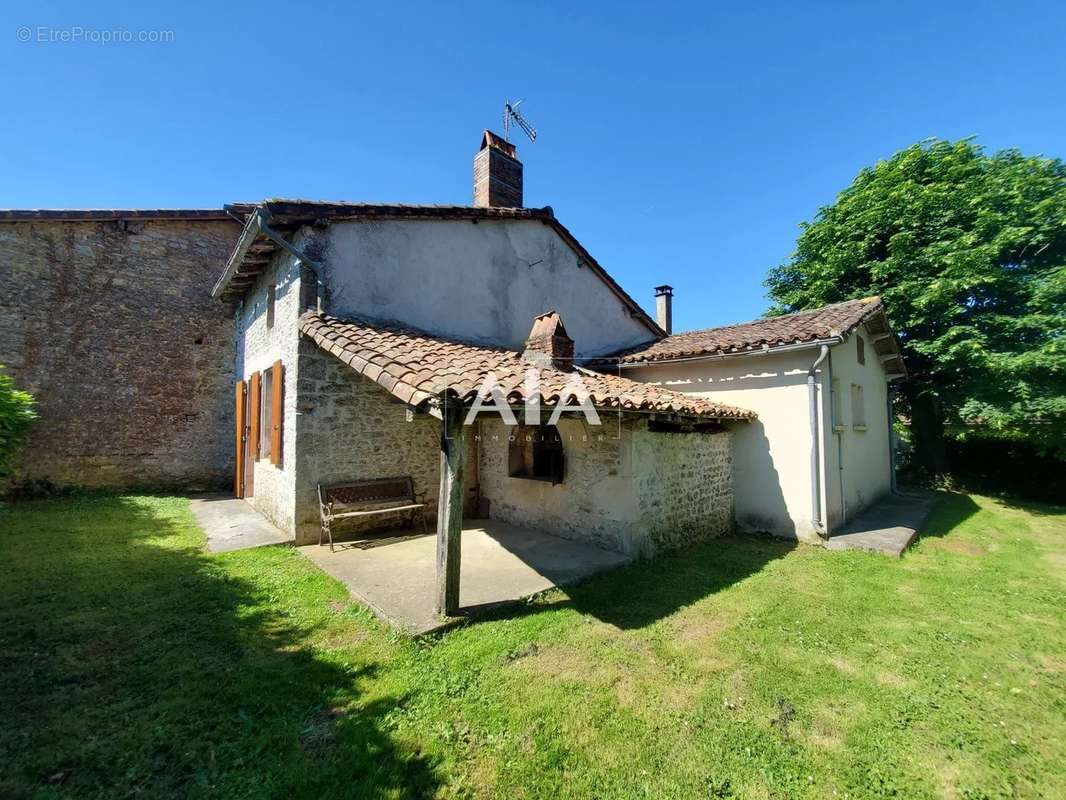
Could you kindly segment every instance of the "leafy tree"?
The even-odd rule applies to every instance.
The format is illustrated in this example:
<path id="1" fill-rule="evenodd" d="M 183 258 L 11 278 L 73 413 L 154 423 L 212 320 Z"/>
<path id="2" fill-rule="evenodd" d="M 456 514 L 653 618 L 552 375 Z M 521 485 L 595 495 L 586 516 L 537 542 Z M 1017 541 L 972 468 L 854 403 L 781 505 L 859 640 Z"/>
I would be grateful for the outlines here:
<path id="1" fill-rule="evenodd" d="M 3 371 L 3 365 L 0 365 L 0 476 L 7 475 L 12 460 L 20 445 L 30 424 L 36 417 L 33 398 L 29 393 L 15 389 L 13 379 Z"/>
<path id="2" fill-rule="evenodd" d="M 902 384 L 901 411 L 910 417 L 917 462 L 933 474 L 947 469 L 943 436 L 989 436 L 1035 444 L 1043 452 L 1066 453 L 1066 166 L 1062 161 L 1006 150 L 989 156 L 974 142 L 929 140 L 910 147 L 862 172 L 831 206 L 820 209 L 814 222 L 804 224 L 792 259 L 769 273 L 766 283 L 777 314 L 862 296 L 881 294 L 901 342 L 911 379 Z"/>

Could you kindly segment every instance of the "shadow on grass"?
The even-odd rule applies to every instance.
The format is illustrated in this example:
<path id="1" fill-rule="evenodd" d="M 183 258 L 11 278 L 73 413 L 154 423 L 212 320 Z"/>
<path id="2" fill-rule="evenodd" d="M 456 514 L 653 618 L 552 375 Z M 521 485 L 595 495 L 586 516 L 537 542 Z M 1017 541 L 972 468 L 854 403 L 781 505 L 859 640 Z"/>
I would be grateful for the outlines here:
<path id="1" fill-rule="evenodd" d="M 980 510 L 979 506 L 969 495 L 950 492 L 938 492 L 936 496 L 936 503 L 925 521 L 920 528 L 919 535 L 921 539 L 944 537 L 965 522 Z"/>
<path id="2" fill-rule="evenodd" d="M 565 588 L 567 599 L 548 606 L 533 604 L 521 608 L 503 607 L 487 611 L 479 620 L 508 618 L 568 607 L 623 629 L 639 629 L 652 624 L 704 598 L 729 587 L 760 571 L 769 563 L 785 556 L 797 547 L 796 542 L 767 536 L 730 535 L 618 568 Z"/>
<path id="3" fill-rule="evenodd" d="M 58 796 L 207 796 L 421 797 L 432 793 L 438 782 L 430 760 L 391 739 L 385 717 L 403 698 L 360 699 L 359 684 L 378 670 L 374 663 L 356 668 L 329 660 L 305 644 L 311 627 L 290 621 L 267 590 L 223 572 L 217 561 L 201 553 L 179 500 L 156 498 L 88 497 L 16 504 L 0 511 L 0 584 L 4 587 L 0 610 L 0 701 L 6 721 L 0 728 L 0 796 L 19 797 L 52 791 Z"/>

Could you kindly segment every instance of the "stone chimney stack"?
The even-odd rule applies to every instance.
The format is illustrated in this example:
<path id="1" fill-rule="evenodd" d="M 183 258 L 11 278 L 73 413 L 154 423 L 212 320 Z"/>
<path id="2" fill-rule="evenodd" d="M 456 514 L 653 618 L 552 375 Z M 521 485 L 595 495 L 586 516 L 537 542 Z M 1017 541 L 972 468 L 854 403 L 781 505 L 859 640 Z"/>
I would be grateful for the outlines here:
<path id="1" fill-rule="evenodd" d="M 673 287 L 667 285 L 655 286 L 656 308 L 656 323 L 668 334 L 672 334 L 672 305 Z"/>
<path id="2" fill-rule="evenodd" d="M 516 156 L 516 146 L 498 135 L 487 130 L 483 134 L 481 146 L 474 159 L 474 206 L 483 207 L 523 207 L 523 166 Z"/>
<path id="3" fill-rule="evenodd" d="M 550 311 L 536 317 L 526 341 L 522 356 L 524 362 L 540 368 L 551 366 L 561 370 L 568 371 L 573 369 L 574 351 L 574 342 L 567 333 L 557 312 Z"/>

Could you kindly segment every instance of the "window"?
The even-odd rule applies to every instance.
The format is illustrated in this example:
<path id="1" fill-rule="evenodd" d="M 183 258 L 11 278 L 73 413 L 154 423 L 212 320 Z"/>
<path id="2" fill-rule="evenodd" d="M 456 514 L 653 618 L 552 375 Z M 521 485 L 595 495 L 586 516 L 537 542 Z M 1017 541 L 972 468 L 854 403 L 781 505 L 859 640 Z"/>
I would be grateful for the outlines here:
<path id="1" fill-rule="evenodd" d="M 861 431 L 866 430 L 866 423 L 863 390 L 863 386 L 856 384 L 851 384 L 851 402 L 852 406 L 851 411 L 853 429 Z"/>
<path id="2" fill-rule="evenodd" d="M 259 450 L 260 456 L 269 458 L 271 452 L 270 447 L 271 426 L 272 418 L 271 399 L 273 387 L 273 377 L 272 370 L 267 369 L 262 372 L 261 381 L 261 395 L 259 404 L 260 412 L 260 418 L 259 433 L 260 437 Z"/>
<path id="3" fill-rule="evenodd" d="M 268 287 L 267 297 L 266 318 L 266 325 L 268 329 L 272 328 L 274 326 L 277 284 L 273 284 Z"/>
<path id="4" fill-rule="evenodd" d="M 857 350 L 857 360 L 860 365 L 865 365 L 865 344 L 863 338 L 860 336 L 856 336 Z"/>
<path id="5" fill-rule="evenodd" d="M 833 378 L 831 384 L 831 417 L 832 425 L 834 430 L 843 430 L 844 424 L 840 382 L 838 378 Z"/>
<path id="6" fill-rule="evenodd" d="M 540 425 L 542 426 L 519 426 L 515 428 L 509 441 L 509 476 L 514 477 L 548 481 L 554 484 L 562 483 L 565 469 L 562 441 L 556 426 Z"/>

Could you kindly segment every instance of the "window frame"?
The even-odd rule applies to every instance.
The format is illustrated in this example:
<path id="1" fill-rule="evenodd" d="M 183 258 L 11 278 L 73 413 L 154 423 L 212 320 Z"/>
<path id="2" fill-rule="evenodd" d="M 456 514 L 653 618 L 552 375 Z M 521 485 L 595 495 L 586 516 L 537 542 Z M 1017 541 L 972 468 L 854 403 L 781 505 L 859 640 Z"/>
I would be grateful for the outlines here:
<path id="1" fill-rule="evenodd" d="M 545 482 L 555 485 L 563 483 L 565 476 L 566 455 L 561 436 L 556 425 L 519 425 L 512 432 L 508 440 L 508 477 Z"/>
<path id="2" fill-rule="evenodd" d="M 273 370 L 264 368 L 261 373 L 260 384 L 260 419 L 259 432 L 260 440 L 259 447 L 260 459 L 270 460 L 271 454 L 271 429 L 272 419 L 271 396 L 273 381 Z"/>
<path id="3" fill-rule="evenodd" d="M 852 429 L 859 432 L 863 432 L 867 430 L 866 411 L 865 406 L 864 389 L 863 384 L 851 383 L 851 415 Z"/>

